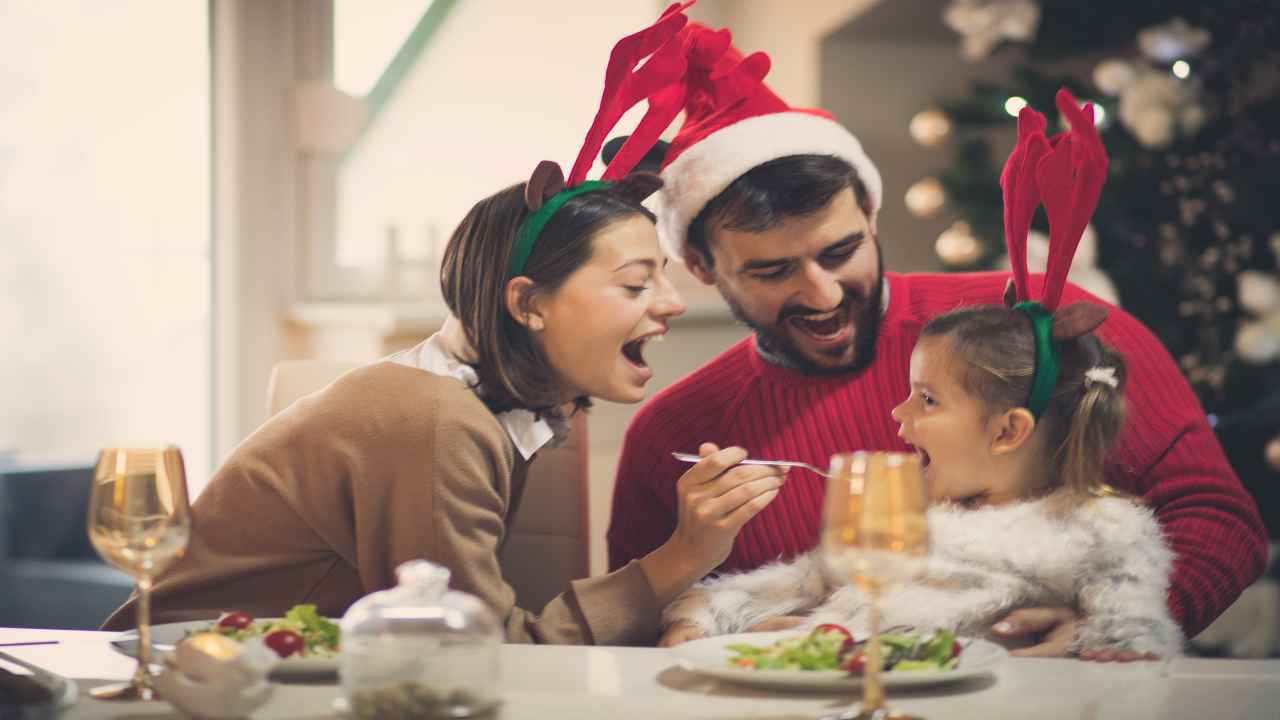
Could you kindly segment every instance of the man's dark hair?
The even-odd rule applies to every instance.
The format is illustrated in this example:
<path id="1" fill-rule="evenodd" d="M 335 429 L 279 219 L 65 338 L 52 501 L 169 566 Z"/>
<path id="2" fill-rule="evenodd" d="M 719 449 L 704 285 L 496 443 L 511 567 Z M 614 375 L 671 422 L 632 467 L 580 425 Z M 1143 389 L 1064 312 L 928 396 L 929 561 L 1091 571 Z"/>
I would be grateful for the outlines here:
<path id="1" fill-rule="evenodd" d="M 806 216 L 826 207 L 839 192 L 846 188 L 853 188 L 858 205 L 870 216 L 870 199 L 864 184 L 851 164 L 836 156 L 807 154 L 785 156 L 761 164 L 740 176 L 724 190 L 706 204 L 690 224 L 687 234 L 687 244 L 701 255 L 708 267 L 713 265 L 710 243 L 714 230 L 722 228 L 751 232 L 762 232 L 789 218 Z"/>

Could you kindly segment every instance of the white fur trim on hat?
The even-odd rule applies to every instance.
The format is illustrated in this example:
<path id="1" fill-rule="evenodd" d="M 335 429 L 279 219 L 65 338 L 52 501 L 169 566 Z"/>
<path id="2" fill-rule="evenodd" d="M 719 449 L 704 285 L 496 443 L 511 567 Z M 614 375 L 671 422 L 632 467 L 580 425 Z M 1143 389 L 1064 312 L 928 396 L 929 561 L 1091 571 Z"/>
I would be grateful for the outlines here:
<path id="1" fill-rule="evenodd" d="M 658 217 L 658 232 L 663 249 L 673 258 L 681 261 L 688 226 L 706 204 L 739 177 L 758 165 L 785 156 L 806 154 L 833 155 L 851 163 L 868 192 L 873 218 L 882 204 L 882 183 L 880 174 L 854 135 L 836 121 L 809 113 L 791 111 L 762 115 L 744 119 L 715 132 L 686 149 L 660 173 L 665 185 L 654 197 L 654 210 Z"/>

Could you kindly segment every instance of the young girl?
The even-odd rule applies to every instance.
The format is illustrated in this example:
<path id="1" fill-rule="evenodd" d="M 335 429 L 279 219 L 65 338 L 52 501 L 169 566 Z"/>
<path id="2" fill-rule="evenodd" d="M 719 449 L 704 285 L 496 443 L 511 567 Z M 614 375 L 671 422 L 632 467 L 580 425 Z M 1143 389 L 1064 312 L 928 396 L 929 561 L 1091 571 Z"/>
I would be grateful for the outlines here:
<path id="1" fill-rule="evenodd" d="M 1016 268 L 1005 305 L 958 309 L 925 325 L 910 359 L 910 395 L 892 411 L 903 437 L 920 455 L 930 496 L 931 559 L 918 577 L 887 590 L 882 598 L 883 627 L 947 628 L 964 635 L 986 635 L 993 622 L 1020 606 L 1073 605 L 1081 614 L 1072 650 L 1084 658 L 1121 659 L 1172 655 L 1183 639 L 1166 606 L 1171 557 L 1153 515 L 1136 500 L 1111 491 L 1103 482 L 1104 457 L 1123 424 L 1124 363 L 1091 333 L 1106 316 L 1102 307 L 1080 303 L 1056 309 L 1075 242 L 1097 199 L 1106 163 L 1088 111 L 1058 99 L 1074 130 L 1050 142 L 1043 137 L 1043 118 L 1027 110 L 1020 119 L 1020 140 L 1003 176 L 1010 255 Z M 748 573 L 707 580 L 685 593 L 663 613 L 669 642 L 748 630 L 781 616 L 805 614 L 808 626 L 832 622 L 866 635 L 868 607 L 863 596 L 843 578 L 829 578 L 816 551 Z M 1036 204 L 1026 199 L 1044 197 L 1054 250 L 1040 302 L 1030 302 L 1024 252 L 1026 232 L 1017 209 L 1022 208 L 1027 226 Z"/>
<path id="2" fill-rule="evenodd" d="M 745 451 L 703 447 L 705 458 L 681 479 L 682 519 L 666 545 L 609 575 L 576 581 L 542 608 L 516 608 L 514 591 L 503 578 L 497 557 L 520 499 L 528 464 L 563 431 L 564 417 L 598 396 L 614 402 L 639 402 L 653 373 L 644 359 L 644 344 L 666 332 L 668 320 L 685 309 L 666 275 L 652 215 L 640 202 L 661 184 L 656 177 L 626 173 L 656 139 L 663 123 L 651 123 L 649 136 L 637 131 L 606 169 L 604 182 L 584 178 L 609 126 L 630 106 L 671 79 L 656 71 L 675 66 L 646 64 L 649 87 L 615 83 L 646 56 L 681 51 L 675 36 L 686 20 L 675 5 L 654 26 L 620 42 L 615 49 L 601 111 L 567 183 L 555 163 L 543 161 L 526 181 L 477 202 L 455 231 L 444 253 L 441 290 L 454 317 L 443 330 L 412 349 L 352 371 L 274 416 L 234 450 L 192 508 L 193 536 L 185 557 L 163 575 L 153 593 L 154 622 L 212 618 L 229 609 L 274 618 L 298 603 L 314 603 L 321 615 L 340 616 L 359 597 L 395 584 L 395 567 L 408 560 L 424 558 L 451 570 L 451 587 L 475 594 L 497 614 L 509 642 L 632 644 L 654 641 L 660 608 L 727 557 L 736 530 L 774 497 L 783 479 L 776 472 L 735 466 Z M 119 629 L 133 625 L 132 600 L 109 619 L 104 627 Z"/>

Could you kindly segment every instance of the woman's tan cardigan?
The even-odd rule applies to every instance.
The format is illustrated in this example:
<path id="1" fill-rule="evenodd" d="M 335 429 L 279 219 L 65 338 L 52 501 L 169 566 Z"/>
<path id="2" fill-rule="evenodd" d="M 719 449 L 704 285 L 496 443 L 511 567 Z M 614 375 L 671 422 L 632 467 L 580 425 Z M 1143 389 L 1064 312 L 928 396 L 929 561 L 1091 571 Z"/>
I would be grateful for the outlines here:
<path id="1" fill-rule="evenodd" d="M 277 617 L 297 603 L 315 603 L 323 616 L 339 617 L 360 596 L 394 585 L 397 564 L 421 557 L 451 569 L 450 587 L 478 595 L 503 621 L 509 642 L 604 644 L 651 644 L 657 636 L 660 608 L 641 568 L 634 563 L 607 575 L 576 581 L 537 613 L 515 607 L 515 592 L 502 578 L 497 556 L 521 495 L 527 466 L 496 417 L 461 380 L 385 361 L 356 369 L 276 415 L 236 448 L 192 507 L 192 539 L 186 555 L 161 576 L 152 599 L 154 623 L 217 617 L 223 611 L 245 611 L 256 617 Z M 104 630 L 134 626 L 132 599 L 105 621 Z"/>

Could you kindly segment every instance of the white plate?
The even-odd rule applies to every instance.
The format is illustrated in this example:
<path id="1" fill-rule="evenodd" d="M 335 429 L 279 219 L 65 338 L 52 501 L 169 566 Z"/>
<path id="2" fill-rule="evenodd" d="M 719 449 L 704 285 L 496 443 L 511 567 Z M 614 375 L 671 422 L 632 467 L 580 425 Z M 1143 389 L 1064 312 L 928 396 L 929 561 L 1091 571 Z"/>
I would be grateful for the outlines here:
<path id="1" fill-rule="evenodd" d="M 762 633 L 745 633 L 704 638 L 670 648 L 682 667 L 691 671 L 733 683 L 777 688 L 842 690 L 861 687 L 861 677 L 841 671 L 783 670 L 756 670 L 732 667 L 728 660 L 735 654 L 726 647 L 735 644 L 768 645 L 783 638 L 797 635 L 793 630 Z M 884 686 L 889 688 L 928 685 L 951 682 L 988 673 L 1002 663 L 1008 655 L 1005 648 L 985 640 L 960 638 L 965 647 L 957 667 L 947 670 L 884 672 L 881 677 Z"/>
<path id="2" fill-rule="evenodd" d="M 338 657 L 289 657 L 281 660 L 272 670 L 270 675 L 272 680 L 336 680 L 338 675 Z M 154 649 L 161 652 L 170 651 L 189 632 L 207 629 L 213 624 L 213 620 L 205 620 L 155 625 L 151 628 L 151 641 Z M 130 630 L 121 633 L 110 642 L 113 648 L 129 657 L 136 657 L 137 647 L 137 630 Z M 274 620 L 272 618 L 257 618 L 254 622 Z"/>

